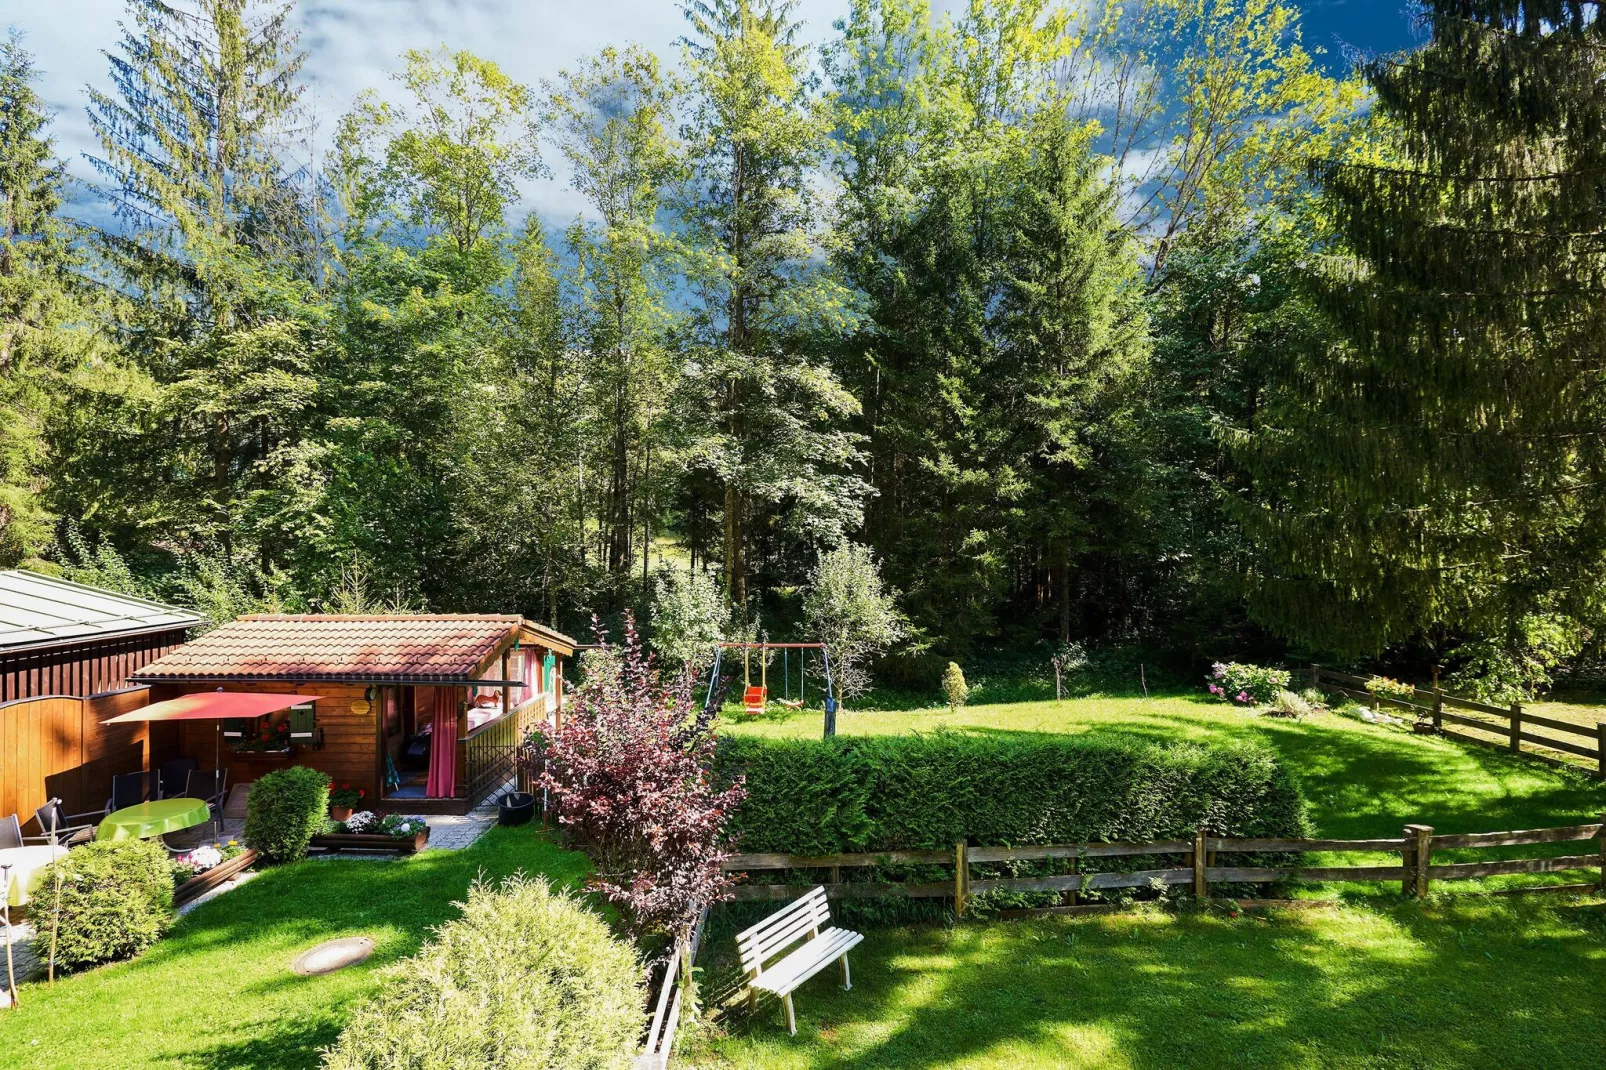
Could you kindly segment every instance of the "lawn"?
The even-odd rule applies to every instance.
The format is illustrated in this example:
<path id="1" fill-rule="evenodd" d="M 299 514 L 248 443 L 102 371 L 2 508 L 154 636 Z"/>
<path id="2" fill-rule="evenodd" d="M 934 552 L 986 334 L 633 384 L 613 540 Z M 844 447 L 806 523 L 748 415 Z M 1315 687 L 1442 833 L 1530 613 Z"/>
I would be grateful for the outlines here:
<path id="1" fill-rule="evenodd" d="M 429 851 L 400 860 L 314 860 L 275 869 L 191 912 L 166 938 L 140 959 L 96 969 L 55 983 L 25 985 L 19 1010 L 0 1013 L 0 1067 L 55 1068 L 298 1068 L 318 1066 L 320 1049 L 334 1042 L 351 1004 L 374 991 L 379 969 L 414 951 L 432 928 L 455 914 L 453 904 L 480 873 L 492 880 L 519 870 L 543 873 L 556 882 L 578 885 L 587 870 L 584 856 L 558 849 L 527 828 L 493 829 L 472 847 L 461 851 Z M 319 977 L 296 977 L 289 968 L 295 956 L 326 939 L 360 935 L 373 937 L 377 948 L 365 963 Z"/>
<path id="2" fill-rule="evenodd" d="M 1423 904 L 1401 901 L 1396 888 L 1349 886 L 1335 905 L 1226 916 L 1222 908 L 1139 909 L 1115 915 L 872 930 L 854 958 L 854 991 L 839 992 L 830 972 L 811 981 L 798 995 L 799 1035 L 788 1038 L 772 1004 L 753 1019 L 734 1013 L 697 1046 L 690 1065 L 783 1070 L 855 1066 L 927 1068 L 1084 1067 L 1597 1065 L 1606 1041 L 1600 974 L 1606 966 L 1606 906 L 1601 899 L 1438 895 Z M 1257 739 L 1278 750 L 1300 781 L 1321 834 L 1340 838 L 1398 836 L 1405 822 L 1426 822 L 1447 833 L 1582 823 L 1606 810 L 1606 789 L 1590 780 L 1498 752 L 1324 714 L 1297 722 L 1257 715 L 1187 693 L 1150 697 L 1099 697 L 902 712 L 853 711 L 839 717 L 841 734 L 921 731 L 1117 733 L 1164 739 Z M 726 731 L 793 736 L 817 735 L 820 714 L 788 711 L 727 725 Z M 712 990 L 728 975 L 729 918 L 714 925 L 706 958 Z M 1531 877 L 1440 885 L 1435 888 L 1465 894 Z M 1573 843 L 1552 853 L 1584 853 L 1590 845 Z M 1497 857 L 1447 852 L 1436 860 Z M 1359 855 L 1351 861 L 1382 865 L 1383 857 Z M 1333 885 L 1304 892 L 1332 898 Z"/>

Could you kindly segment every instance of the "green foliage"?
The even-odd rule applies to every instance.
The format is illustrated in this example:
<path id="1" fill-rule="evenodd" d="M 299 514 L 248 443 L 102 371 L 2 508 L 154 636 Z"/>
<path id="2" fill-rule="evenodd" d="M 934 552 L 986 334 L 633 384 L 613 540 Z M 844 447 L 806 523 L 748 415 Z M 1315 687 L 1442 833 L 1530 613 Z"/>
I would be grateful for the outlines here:
<path id="1" fill-rule="evenodd" d="M 869 547 L 854 543 L 846 543 L 822 554 L 810 576 L 803 602 L 805 628 L 810 639 L 825 643 L 832 662 L 833 679 L 838 693 L 845 698 L 857 697 L 869 686 L 869 661 L 904 636 L 905 623 L 896 603 L 896 593 L 885 587 L 876 558 Z"/>
<path id="2" fill-rule="evenodd" d="M 1271 702 L 1279 692 L 1287 688 L 1291 679 L 1289 671 L 1250 664 L 1213 663 L 1211 674 L 1207 678 L 1209 691 L 1224 701 L 1247 705 L 1264 704 Z"/>
<path id="3" fill-rule="evenodd" d="M 57 962 L 70 968 L 84 967 L 138 955 L 155 943 L 173 921 L 171 864 L 160 842 L 153 840 L 95 841 L 73 849 L 66 858 L 45 869 L 32 901 L 36 931 L 42 935 L 47 927 L 39 924 L 49 917 L 56 925 Z M 59 921 L 56 917 L 56 881 L 61 880 Z M 46 945 L 35 943 L 42 955 Z"/>
<path id="4" fill-rule="evenodd" d="M 826 854 L 839 852 L 951 847 L 959 840 L 985 845 L 1160 839 L 1188 835 L 1202 825 L 1232 836 L 1297 836 L 1308 830 L 1304 803 L 1291 777 L 1270 751 L 1251 745 L 1152 744 L 1132 739 L 976 736 L 938 731 L 933 735 L 790 740 L 731 735 L 721 740 L 716 767 L 722 777 L 745 776 L 748 795 L 732 822 L 741 850 Z"/>
<path id="5" fill-rule="evenodd" d="M 253 782 L 248 799 L 244 838 L 270 862 L 294 862 L 305 856 L 311 837 L 321 831 L 326 821 L 329 804 L 330 781 L 327 775 L 307 767 L 293 766 L 269 771 Z"/>
<path id="6" fill-rule="evenodd" d="M 1298 718 L 1306 717 L 1315 712 L 1316 706 L 1306 697 L 1306 693 L 1297 693 L 1284 689 L 1277 692 L 1273 699 L 1267 712 L 1275 716 Z"/>
<path id="7" fill-rule="evenodd" d="M 1581 652 L 1589 633 L 1575 620 L 1556 613 L 1526 615 L 1505 630 L 1506 637 L 1478 636 L 1459 646 L 1447 655 L 1458 667 L 1445 681 L 1450 691 L 1471 694 L 1487 702 L 1506 704 L 1530 699 L 1548 689 L 1557 670 Z"/>
<path id="8" fill-rule="evenodd" d="M 944 671 L 942 679 L 942 692 L 950 711 L 956 711 L 967 703 L 970 692 L 963 671 L 957 663 L 950 661 Z"/>
<path id="9" fill-rule="evenodd" d="M 477 883 L 470 889 L 461 916 L 445 923 L 420 953 L 389 969 L 382 993 L 353 1012 L 337 1044 L 324 1057 L 325 1070 L 474 1070 L 484 1067 L 519 1067 L 531 1070 L 622 1070 L 630 1066 L 643 1024 L 640 963 L 629 944 L 613 936 L 604 921 L 568 892 L 554 891 L 545 879 L 516 876 L 495 887 Z"/>
<path id="10" fill-rule="evenodd" d="M 702 669 L 712 665 L 719 641 L 723 638 L 723 625 L 726 618 L 724 601 L 712 576 L 703 570 L 685 570 L 665 567 L 655 575 L 651 621 L 651 643 L 654 651 L 672 665 Z"/>
<path id="11" fill-rule="evenodd" d="M 1366 690 L 1373 695 L 1384 698 L 1401 699 L 1409 699 L 1415 695 L 1415 687 L 1410 684 L 1401 682 L 1385 676 L 1373 676 L 1367 680 Z"/>

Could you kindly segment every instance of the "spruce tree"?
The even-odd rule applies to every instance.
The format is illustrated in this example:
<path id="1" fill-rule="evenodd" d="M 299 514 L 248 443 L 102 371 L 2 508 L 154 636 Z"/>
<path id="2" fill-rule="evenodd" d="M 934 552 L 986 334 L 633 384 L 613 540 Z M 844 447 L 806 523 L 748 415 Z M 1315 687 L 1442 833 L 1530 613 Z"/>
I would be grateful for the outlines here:
<path id="1" fill-rule="evenodd" d="M 1418 633 L 1470 628 L 1514 633 L 1534 610 L 1592 611 L 1598 601 L 1606 527 L 1606 396 L 1602 385 L 1606 208 L 1598 178 L 1606 168 L 1606 31 L 1594 2 L 1428 0 L 1431 39 L 1419 51 L 1370 63 L 1376 141 L 1317 167 L 1333 239 L 1325 255 L 1313 256 L 1312 297 L 1327 326 L 1288 350 L 1239 450 L 1256 483 L 1237 511 L 1261 547 L 1253 610 L 1266 622 L 1319 648 L 1366 651 Z"/>

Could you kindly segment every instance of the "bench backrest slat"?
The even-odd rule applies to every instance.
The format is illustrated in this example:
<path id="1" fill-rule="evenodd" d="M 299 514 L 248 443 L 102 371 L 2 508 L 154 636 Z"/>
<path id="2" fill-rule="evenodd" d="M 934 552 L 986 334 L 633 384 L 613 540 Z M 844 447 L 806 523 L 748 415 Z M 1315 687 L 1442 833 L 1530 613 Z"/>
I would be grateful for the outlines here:
<path id="1" fill-rule="evenodd" d="M 816 887 L 797 900 L 736 936 L 741 967 L 748 974 L 760 974 L 766 964 L 815 930 L 830 925 L 829 911 L 824 888 Z"/>

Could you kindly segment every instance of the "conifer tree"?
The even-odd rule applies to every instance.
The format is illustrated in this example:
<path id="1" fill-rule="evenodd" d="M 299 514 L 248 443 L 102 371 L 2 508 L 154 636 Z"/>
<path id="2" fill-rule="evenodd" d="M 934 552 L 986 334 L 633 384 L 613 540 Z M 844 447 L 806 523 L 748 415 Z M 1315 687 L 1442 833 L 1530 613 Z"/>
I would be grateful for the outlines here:
<path id="1" fill-rule="evenodd" d="M 138 297 L 124 337 L 130 353 L 161 387 L 148 433 L 139 444 L 145 469 L 162 477 L 136 486 L 139 496 L 160 501 L 160 522 L 172 535 L 219 542 L 227 554 L 243 533 L 268 565 L 285 543 L 276 533 L 295 525 L 300 501 L 293 485 L 301 468 L 317 384 L 309 357 L 316 327 L 307 200 L 284 162 L 299 94 L 301 60 L 288 4 L 262 4 L 254 0 L 198 0 L 186 4 L 131 0 L 118 49 L 108 53 L 112 90 L 89 89 L 90 120 L 103 152 L 94 162 L 118 221 L 98 238 L 127 291 Z"/>
<path id="2" fill-rule="evenodd" d="M 1606 532 L 1606 397 L 1602 382 L 1606 211 L 1598 179 L 1606 165 L 1605 31 L 1595 3 L 1428 0 L 1431 38 L 1417 53 L 1374 61 L 1366 71 L 1375 96 L 1376 148 L 1332 160 L 1317 168 L 1335 236 L 1328 256 L 1316 260 L 1313 297 L 1328 327 L 1288 353 L 1239 450 L 1257 482 L 1238 510 L 1264 555 L 1253 606 L 1263 620 L 1318 647 L 1365 652 L 1414 634 L 1450 628 L 1518 632 L 1528 614 L 1553 608 L 1586 614 L 1598 607 Z"/>

